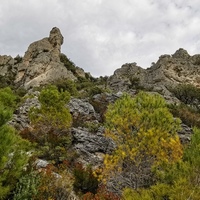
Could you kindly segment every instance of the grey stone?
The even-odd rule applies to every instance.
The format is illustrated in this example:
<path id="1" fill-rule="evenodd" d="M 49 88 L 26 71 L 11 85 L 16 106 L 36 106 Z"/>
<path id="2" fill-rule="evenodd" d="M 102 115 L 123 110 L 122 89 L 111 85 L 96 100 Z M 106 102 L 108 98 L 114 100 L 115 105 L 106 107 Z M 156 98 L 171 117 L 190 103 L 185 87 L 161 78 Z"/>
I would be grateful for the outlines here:
<path id="1" fill-rule="evenodd" d="M 72 114 L 75 123 L 79 125 L 88 121 L 99 120 L 99 116 L 98 115 L 95 111 L 93 106 L 86 100 L 85 101 L 80 99 L 72 98 L 68 104 L 69 109 L 71 114 Z"/>
<path id="2" fill-rule="evenodd" d="M 80 155 L 80 161 L 85 164 L 93 164 L 94 166 L 101 165 L 102 165 L 103 161 L 103 156 L 107 153 L 111 153 L 115 146 L 114 142 L 110 139 L 104 136 L 104 130 L 105 129 L 101 128 L 94 134 L 95 133 L 90 133 L 88 129 L 80 128 L 72 128 L 73 143 L 73 147 Z"/>
<path id="3" fill-rule="evenodd" d="M 181 125 L 181 129 L 178 133 L 180 140 L 182 144 L 188 144 L 186 143 L 190 142 L 192 134 L 193 134 L 193 132 L 192 128 L 187 126 L 186 124 L 182 123 Z"/>
<path id="4" fill-rule="evenodd" d="M 9 123 L 9 124 L 13 126 L 18 130 L 22 130 L 26 128 L 31 128 L 30 121 L 30 120 L 28 116 L 29 111 L 31 107 L 40 107 L 40 104 L 38 98 L 39 93 L 37 92 L 35 92 L 31 94 L 35 96 L 32 98 L 27 98 L 21 106 L 15 111 L 11 120 Z M 28 93 L 27 96 L 29 95 Z"/>
<path id="5" fill-rule="evenodd" d="M 35 162 L 36 169 L 45 168 L 49 165 L 49 162 L 45 160 L 39 159 L 38 158 Z"/>

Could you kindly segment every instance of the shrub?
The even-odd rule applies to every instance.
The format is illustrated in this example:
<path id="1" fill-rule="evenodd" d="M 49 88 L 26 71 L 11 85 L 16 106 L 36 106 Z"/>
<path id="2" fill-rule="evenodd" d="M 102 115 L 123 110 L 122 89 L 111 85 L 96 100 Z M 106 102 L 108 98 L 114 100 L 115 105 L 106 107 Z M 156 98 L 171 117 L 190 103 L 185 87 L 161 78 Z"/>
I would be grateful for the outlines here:
<path id="1" fill-rule="evenodd" d="M 17 181 L 20 177 L 23 171 L 23 170 L 27 163 L 29 158 L 27 154 L 25 153 L 29 150 L 30 146 L 31 145 L 27 142 L 29 141 L 24 140 L 18 135 L 17 134 L 15 130 L 7 124 L 9 120 L 10 120 L 12 115 L 13 109 L 15 106 L 15 101 L 16 97 L 9 88 L 5 88 L 0 90 L 0 199 L 6 199 L 6 197 L 10 192 L 14 188 Z"/>
<path id="2" fill-rule="evenodd" d="M 132 186 L 136 188 L 143 186 L 149 186 L 153 181 L 153 176 L 151 170 L 153 166 L 159 166 L 163 163 L 173 163 L 182 159 L 182 147 L 177 132 L 180 128 L 180 119 L 174 119 L 172 114 L 168 110 L 165 100 L 159 95 L 154 95 L 142 92 L 141 92 L 134 98 L 132 98 L 128 95 L 124 95 L 113 104 L 109 106 L 106 115 L 106 136 L 114 140 L 116 148 L 111 155 L 106 154 L 104 161 L 105 168 L 103 173 L 105 178 L 114 177 L 121 173 L 126 175 L 130 173 L 133 175 L 127 178 Z"/>
<path id="3" fill-rule="evenodd" d="M 88 93 L 90 97 L 94 96 L 94 95 L 103 93 L 105 91 L 103 89 L 97 86 L 93 86 L 93 87 L 87 89 Z"/>
<path id="4" fill-rule="evenodd" d="M 131 83 L 130 88 L 139 89 L 140 87 L 140 79 L 137 77 L 131 77 L 130 80 Z"/>
<path id="5" fill-rule="evenodd" d="M 180 118 L 182 122 L 190 127 L 194 127 L 195 126 L 200 128 L 200 113 L 198 112 L 194 109 L 184 104 L 179 104 L 181 105 L 172 105 L 169 107 L 171 111 L 174 116 Z"/>
<path id="6" fill-rule="evenodd" d="M 87 122 L 84 124 L 84 127 L 88 128 L 89 131 L 93 133 L 96 133 L 101 125 L 100 123 L 94 122 L 89 122 L 91 121 Z"/>
<path id="7" fill-rule="evenodd" d="M 85 168 L 80 164 L 76 164 L 75 168 L 73 172 L 75 180 L 73 185 L 74 187 L 74 189 L 77 193 L 80 192 L 84 194 L 88 192 L 95 193 L 96 193 L 98 186 L 98 182 L 97 178 L 93 175 L 93 172 L 90 166 L 89 166 Z"/>
<path id="8" fill-rule="evenodd" d="M 71 72 L 75 74 L 76 70 L 76 67 L 74 63 L 68 58 L 67 57 L 66 55 L 61 53 L 60 56 L 60 60 L 68 70 L 73 71 Z"/>
<path id="9" fill-rule="evenodd" d="M 70 93 L 72 96 L 76 96 L 78 94 L 78 90 L 77 90 L 75 82 L 71 80 L 58 80 L 55 84 L 60 92 L 62 91 L 66 91 Z"/>
<path id="10" fill-rule="evenodd" d="M 82 200 L 120 200 L 120 197 L 117 195 L 107 190 L 105 186 L 103 185 L 99 187 L 96 194 L 94 194 L 90 192 L 87 193 L 83 195 Z"/>
<path id="11" fill-rule="evenodd" d="M 188 104 L 193 106 L 198 109 L 199 109 L 200 97 L 200 89 L 190 84 L 182 84 L 172 89 L 171 90 L 174 95 L 182 102 L 185 104 Z"/>
<path id="12" fill-rule="evenodd" d="M 68 92 L 64 91 L 59 92 L 55 86 L 48 86 L 42 90 L 38 98 L 41 104 L 41 108 L 31 108 L 29 115 L 30 115 L 31 122 L 34 128 L 32 131 L 26 130 L 20 134 L 30 139 L 38 144 L 38 148 L 39 152 L 38 153 L 40 157 L 52 160 L 57 163 L 61 161 L 67 157 L 67 150 L 71 143 L 71 136 L 68 130 L 72 122 L 72 118 L 70 113 L 66 105 L 69 100 L 70 96 Z"/>
<path id="13" fill-rule="evenodd" d="M 17 61 L 16 62 L 15 64 L 17 64 L 21 62 L 22 62 L 22 57 L 19 55 L 18 55 L 13 59 Z"/>
<path id="14" fill-rule="evenodd" d="M 13 200 L 32 199 L 34 199 L 34 196 L 37 196 L 38 192 L 38 188 L 40 183 L 40 180 L 38 172 L 34 171 L 30 172 L 31 173 L 26 174 L 20 178 L 18 184 L 17 182 L 16 188 L 14 192 Z"/>

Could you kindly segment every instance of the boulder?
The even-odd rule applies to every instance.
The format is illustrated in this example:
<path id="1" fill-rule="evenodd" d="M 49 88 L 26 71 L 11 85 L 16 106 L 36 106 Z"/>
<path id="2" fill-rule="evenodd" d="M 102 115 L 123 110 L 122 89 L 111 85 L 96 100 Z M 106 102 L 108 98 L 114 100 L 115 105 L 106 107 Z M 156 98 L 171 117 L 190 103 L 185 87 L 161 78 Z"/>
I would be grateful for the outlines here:
<path id="1" fill-rule="evenodd" d="M 79 161 L 82 163 L 86 165 L 91 164 L 94 166 L 101 166 L 103 162 L 103 158 L 106 153 L 111 153 L 115 146 L 114 142 L 110 139 L 105 137 L 104 134 L 104 128 L 100 127 L 96 133 L 90 133 L 88 129 L 78 127 L 80 128 L 72 128 L 73 144 L 73 148 L 80 154 Z"/>
<path id="2" fill-rule="evenodd" d="M 72 114 L 73 118 L 74 126 L 79 126 L 84 124 L 85 122 L 90 121 L 99 120 L 99 115 L 95 112 L 94 108 L 87 100 L 83 100 L 75 98 L 72 98 L 68 104 L 69 109 L 71 114 Z"/>

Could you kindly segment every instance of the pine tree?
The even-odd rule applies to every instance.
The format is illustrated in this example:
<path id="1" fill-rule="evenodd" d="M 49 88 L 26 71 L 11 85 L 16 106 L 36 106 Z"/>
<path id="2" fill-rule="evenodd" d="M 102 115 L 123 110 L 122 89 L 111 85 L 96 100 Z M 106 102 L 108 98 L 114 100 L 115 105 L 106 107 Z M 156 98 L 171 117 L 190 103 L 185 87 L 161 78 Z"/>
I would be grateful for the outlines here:
<path id="1" fill-rule="evenodd" d="M 0 199 L 5 199 L 6 197 L 9 193 L 15 186 L 15 185 L 23 170 L 23 169 L 27 163 L 28 159 L 26 152 L 29 146 L 29 143 L 18 136 L 15 130 L 11 126 L 7 125 L 7 123 L 10 119 L 12 115 L 12 110 L 11 108 L 15 106 L 16 102 L 15 101 L 16 98 L 12 92 L 9 88 L 5 88 L 0 90 Z"/>
<path id="2" fill-rule="evenodd" d="M 105 166 L 104 175 L 106 177 L 111 175 L 114 176 L 120 172 L 129 179 L 130 183 L 129 184 L 136 188 L 142 186 L 150 186 L 152 179 L 152 174 L 151 172 L 153 167 L 157 167 L 164 163 L 172 163 L 181 159 L 182 155 L 182 146 L 179 140 L 177 133 L 180 127 L 180 120 L 174 119 L 171 113 L 169 112 L 165 101 L 161 96 L 140 92 L 135 98 L 125 95 L 108 108 L 106 115 L 106 136 L 112 138 L 117 146 L 111 155 L 106 155 L 104 161 Z"/>

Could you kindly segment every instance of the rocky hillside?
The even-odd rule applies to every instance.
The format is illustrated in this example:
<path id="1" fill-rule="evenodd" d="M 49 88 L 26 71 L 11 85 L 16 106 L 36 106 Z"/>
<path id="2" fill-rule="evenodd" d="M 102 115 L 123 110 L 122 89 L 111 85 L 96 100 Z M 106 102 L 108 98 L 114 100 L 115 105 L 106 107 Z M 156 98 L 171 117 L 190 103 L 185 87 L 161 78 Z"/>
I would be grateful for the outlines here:
<path id="1" fill-rule="evenodd" d="M 19 142 L 22 138 L 29 142 L 31 150 L 22 150 L 15 144 L 8 154 L 6 169 L 10 166 L 12 153 L 18 149 L 20 155 L 24 152 L 23 156 L 27 155 L 27 170 L 21 165 L 22 170 L 12 180 L 14 172 L 10 177 L 5 172 L 5 177 L 10 179 L 13 185 L 10 191 L 6 190 L 8 199 L 31 199 L 35 194 L 36 199 L 88 199 L 92 200 L 99 199 L 111 200 L 128 199 L 134 199 L 133 196 L 142 195 L 143 190 L 150 188 L 150 192 L 154 191 L 163 191 L 162 199 L 177 199 L 172 197 L 166 196 L 183 187 L 189 189 L 189 193 L 199 193 L 193 190 L 199 187 L 199 176 L 193 181 L 199 171 L 199 164 L 190 165 L 187 156 L 182 161 L 182 145 L 189 146 L 187 154 L 189 150 L 194 126 L 200 128 L 200 55 L 190 56 L 185 49 L 179 49 L 172 55 L 162 55 L 157 62 L 147 69 L 140 68 L 136 63 L 124 64 L 121 68 L 116 70 L 112 76 L 95 78 L 78 67 L 63 54 L 60 52 L 64 39 L 59 29 L 55 27 L 50 31 L 49 36 L 33 43 L 29 46 L 23 57 L 0 56 L 0 114 L 4 120 L 0 126 L 0 133 L 9 124 L 18 131 L 17 135 Z M 169 158 L 168 166 L 157 166 L 159 174 L 154 174 L 152 170 L 153 162 L 158 157 L 162 162 L 164 157 Z M 190 179 L 195 186 L 191 188 L 184 181 Z M 177 170 L 176 164 L 172 166 L 170 159 L 178 160 Z M 177 89 L 178 95 L 172 90 L 180 85 L 184 86 Z M 2 179 L 5 186 L 10 186 L 10 182 Z M 200 154 L 197 146 L 197 152 L 191 159 Z M 0 184 L 0 198 L 5 199 L 1 194 L 1 181 Z M 192 174 L 190 178 L 183 176 L 186 174 Z M 194 175 L 188 168 L 195 169 Z M 14 134 L 14 129 L 7 129 Z M 0 174 L 5 169 L 0 167 Z M 131 189 L 126 194 L 125 188 Z M 24 94 L 18 92 L 22 88 Z M 170 104 L 166 104 L 164 100 L 168 100 Z M 7 118 L 6 112 L 12 116 Z M 124 97 L 123 92 L 129 93 Z M 105 130 L 107 130 L 107 137 L 105 137 Z M 162 152 L 160 148 L 167 150 Z M 13 140 L 8 138 L 8 142 Z M 147 93 L 139 92 L 142 90 Z M 6 86 L 10 86 L 12 90 Z"/>
<path id="2" fill-rule="evenodd" d="M 108 80 L 110 88 L 116 91 L 118 90 L 125 91 L 136 88 L 142 88 L 151 91 L 155 91 L 160 93 L 164 95 L 169 95 L 171 94 L 169 90 L 173 87 L 179 84 L 185 83 L 186 84 L 191 84 L 195 86 L 200 87 L 200 56 L 199 54 L 191 56 L 187 53 L 187 51 L 182 48 L 178 50 L 172 55 L 162 55 L 156 63 L 152 63 L 152 65 L 149 69 L 144 69 L 140 67 L 135 63 L 124 64 L 121 68 L 116 70 L 112 76 Z"/>
<path id="3" fill-rule="evenodd" d="M 71 80 L 77 80 L 77 77 L 85 77 L 86 75 L 83 69 L 74 66 L 74 69 L 67 66 L 65 60 L 64 60 L 66 56 L 60 52 L 64 39 L 59 29 L 55 27 L 50 32 L 49 37 L 44 38 L 29 45 L 29 46 L 23 57 L 18 56 L 14 58 L 5 55 L 0 57 L 0 82 L 7 82 L 8 85 L 12 84 L 18 87 L 23 87 L 27 89 L 54 82 L 58 80 L 66 79 Z M 116 70 L 113 75 L 108 78 L 108 87 L 114 91 L 128 91 L 139 88 L 160 93 L 167 96 L 171 94 L 170 89 L 178 84 L 185 83 L 193 84 L 195 86 L 200 87 L 200 54 L 190 56 L 185 49 L 180 49 L 171 55 L 162 55 L 157 62 L 152 64 L 151 68 L 144 69 L 135 63 L 130 63 L 124 64 L 121 68 Z"/>

